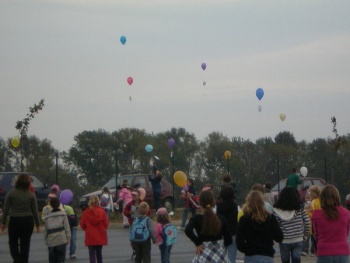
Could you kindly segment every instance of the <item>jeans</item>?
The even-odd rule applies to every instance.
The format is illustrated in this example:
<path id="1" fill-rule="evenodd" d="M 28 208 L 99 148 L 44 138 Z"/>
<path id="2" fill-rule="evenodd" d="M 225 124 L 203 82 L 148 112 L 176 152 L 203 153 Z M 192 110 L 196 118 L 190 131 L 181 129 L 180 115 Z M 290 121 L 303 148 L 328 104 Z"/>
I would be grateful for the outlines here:
<path id="1" fill-rule="evenodd" d="M 349 256 L 345 255 L 343 256 L 321 256 L 317 257 L 316 263 L 350 263 Z"/>
<path id="2" fill-rule="evenodd" d="M 52 247 L 48 247 L 49 255 L 49 262 L 52 263 L 60 263 L 65 262 L 66 246 L 66 244 L 61 244 L 63 245 L 60 245 Z"/>
<path id="3" fill-rule="evenodd" d="M 72 229 L 71 227 L 71 232 L 70 247 L 69 255 L 71 256 L 71 255 L 75 254 L 76 248 L 76 239 L 77 231 L 77 227 L 73 227 Z"/>
<path id="4" fill-rule="evenodd" d="M 184 228 L 186 224 L 187 216 L 188 218 L 188 213 L 190 212 L 192 213 L 192 217 L 196 215 L 196 210 L 194 207 L 193 209 L 189 208 L 184 208 L 182 218 L 181 228 L 182 227 Z"/>
<path id="5" fill-rule="evenodd" d="M 91 246 L 88 246 L 89 251 L 89 255 L 90 263 L 96 263 L 96 259 L 97 259 L 97 263 L 103 263 L 102 256 L 102 245 L 95 245 Z"/>
<path id="6" fill-rule="evenodd" d="M 161 254 L 161 263 L 170 263 L 170 255 L 172 247 L 171 245 L 169 246 L 165 246 L 167 245 L 163 244 L 159 246 Z"/>
<path id="7" fill-rule="evenodd" d="M 280 243 L 279 248 L 280 246 L 280 251 L 281 259 L 282 263 L 289 263 L 290 261 L 290 256 L 292 259 L 292 263 L 300 263 L 301 261 L 301 252 L 303 245 L 303 241 L 299 241 L 301 242 L 289 243 Z"/>
<path id="8" fill-rule="evenodd" d="M 229 258 L 231 263 L 235 263 L 237 251 L 236 236 L 234 236 L 236 235 L 232 236 L 232 240 L 233 240 L 232 244 L 228 245 L 226 249 L 227 249 L 227 253 L 228 257 Z"/>
<path id="9" fill-rule="evenodd" d="M 12 257 L 15 263 L 28 263 L 29 257 L 30 246 L 31 236 L 33 232 L 34 224 L 34 220 L 32 216 L 27 216 L 23 217 L 10 217 L 10 220 L 8 228 L 9 243 L 10 251 Z"/>
<path id="10" fill-rule="evenodd" d="M 109 219 L 110 213 L 110 209 L 108 209 L 104 208 L 106 214 Z"/>
<path id="11" fill-rule="evenodd" d="M 253 256 L 245 256 L 244 258 L 244 262 L 247 263 L 273 263 L 273 257 L 271 257 L 260 255 L 255 255 Z"/>

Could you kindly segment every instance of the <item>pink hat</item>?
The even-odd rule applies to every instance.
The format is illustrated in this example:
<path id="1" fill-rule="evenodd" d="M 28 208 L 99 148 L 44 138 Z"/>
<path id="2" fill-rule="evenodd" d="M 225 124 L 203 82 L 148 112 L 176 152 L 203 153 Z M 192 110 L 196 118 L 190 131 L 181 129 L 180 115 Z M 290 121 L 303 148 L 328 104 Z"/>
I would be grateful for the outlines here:
<path id="1" fill-rule="evenodd" d="M 156 213 L 158 215 L 163 215 L 167 214 L 167 212 L 166 208 L 162 207 L 158 209 Z"/>
<path id="2" fill-rule="evenodd" d="M 51 190 L 56 190 L 58 193 L 60 190 L 60 189 L 58 185 L 56 184 L 55 184 L 51 186 Z"/>

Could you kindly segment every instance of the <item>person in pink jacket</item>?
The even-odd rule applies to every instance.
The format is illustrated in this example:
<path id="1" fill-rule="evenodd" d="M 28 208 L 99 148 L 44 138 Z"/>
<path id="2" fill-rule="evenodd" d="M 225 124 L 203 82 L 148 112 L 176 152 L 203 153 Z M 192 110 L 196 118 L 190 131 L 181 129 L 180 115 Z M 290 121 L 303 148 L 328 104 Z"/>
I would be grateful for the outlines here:
<path id="1" fill-rule="evenodd" d="M 350 252 L 347 237 L 349 233 L 350 225 L 350 213 L 348 210 L 341 206 L 340 196 L 337 188 L 332 185 L 327 185 L 321 190 L 320 199 L 321 209 L 314 211 L 311 218 L 315 237 L 317 241 L 317 263 L 330 262 L 348 263 Z"/>
<path id="2" fill-rule="evenodd" d="M 85 246 L 88 246 L 90 263 L 95 263 L 97 258 L 97 263 L 102 263 L 102 246 L 107 244 L 107 230 L 109 223 L 108 218 L 103 208 L 99 207 L 99 199 L 97 195 L 91 195 L 89 199 L 89 207 L 83 212 L 82 217 L 80 221 L 80 225 L 81 229 L 85 231 Z"/>
<path id="3" fill-rule="evenodd" d="M 133 199 L 132 196 L 130 188 L 129 190 L 128 182 L 127 180 L 123 180 L 122 188 L 119 193 L 119 197 L 117 202 L 120 203 L 122 202 L 123 208 Z M 129 222 L 127 217 L 123 214 L 123 224 L 124 228 L 129 228 Z M 122 211 L 121 209 L 120 211 Z"/>

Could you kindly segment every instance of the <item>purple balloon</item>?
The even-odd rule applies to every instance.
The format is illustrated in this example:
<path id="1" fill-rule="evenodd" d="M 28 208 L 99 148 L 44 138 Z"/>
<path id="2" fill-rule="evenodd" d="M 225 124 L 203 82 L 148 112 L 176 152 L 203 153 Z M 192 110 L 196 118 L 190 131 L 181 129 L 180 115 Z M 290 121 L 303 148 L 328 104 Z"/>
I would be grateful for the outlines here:
<path id="1" fill-rule="evenodd" d="M 60 195 L 60 201 L 63 205 L 67 205 L 67 204 L 71 203 L 71 202 L 73 198 L 73 194 L 71 190 L 67 189 L 65 190 L 63 190 Z"/>
<path id="2" fill-rule="evenodd" d="M 173 138 L 169 138 L 171 139 L 168 139 L 168 144 L 170 148 L 174 148 L 173 147 L 175 144 L 175 140 Z"/>
<path id="3" fill-rule="evenodd" d="M 201 66 L 201 67 L 204 71 L 206 68 L 206 63 L 202 63 Z"/>

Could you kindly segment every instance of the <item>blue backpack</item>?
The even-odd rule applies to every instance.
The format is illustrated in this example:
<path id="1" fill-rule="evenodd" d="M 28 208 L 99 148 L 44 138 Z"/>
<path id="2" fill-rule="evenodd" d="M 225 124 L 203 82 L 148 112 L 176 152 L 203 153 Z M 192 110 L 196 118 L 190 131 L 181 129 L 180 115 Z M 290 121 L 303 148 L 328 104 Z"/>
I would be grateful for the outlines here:
<path id="1" fill-rule="evenodd" d="M 177 243 L 177 229 L 173 224 L 169 223 L 169 224 L 164 225 L 163 230 L 164 235 L 163 238 L 163 243 L 167 246 L 171 246 Z"/>
<path id="2" fill-rule="evenodd" d="M 109 196 L 107 197 L 103 195 L 102 194 L 100 201 L 100 206 L 102 207 L 106 207 L 108 206 L 110 202 L 110 198 Z"/>
<path id="3" fill-rule="evenodd" d="M 130 234 L 130 241 L 135 242 L 142 242 L 148 240 L 150 236 L 150 232 L 147 226 L 147 225 L 149 218 L 147 217 L 143 218 L 139 217 L 136 217 L 131 227 Z"/>

